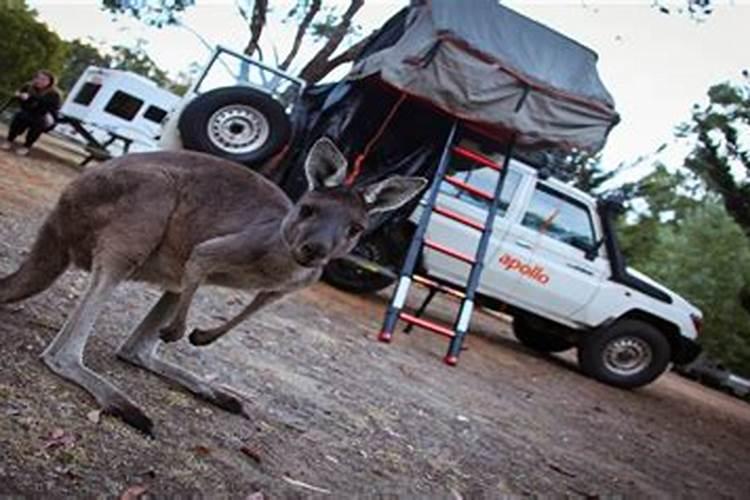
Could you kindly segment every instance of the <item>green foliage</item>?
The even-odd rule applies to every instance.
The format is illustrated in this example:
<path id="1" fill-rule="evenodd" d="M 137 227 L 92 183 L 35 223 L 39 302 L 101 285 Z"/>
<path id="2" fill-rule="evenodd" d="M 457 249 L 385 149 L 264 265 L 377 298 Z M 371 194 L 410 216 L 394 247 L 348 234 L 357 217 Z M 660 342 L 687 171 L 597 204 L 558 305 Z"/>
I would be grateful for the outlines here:
<path id="1" fill-rule="evenodd" d="M 685 166 L 702 180 L 708 189 L 720 196 L 727 211 L 750 237 L 750 153 L 746 148 L 749 142 L 742 137 L 747 137 L 750 124 L 750 94 L 747 89 L 727 83 L 712 86 L 708 91 L 709 103 L 705 108 L 695 107 L 691 123 L 680 128 L 677 133 L 684 137 L 693 137 L 697 140 L 694 149 L 685 161 Z"/>
<path id="2" fill-rule="evenodd" d="M 59 87 L 68 92 L 88 66 L 109 67 L 112 63 L 112 57 L 104 55 L 95 47 L 83 41 L 77 39 L 67 43 L 67 56 L 64 67 L 59 79 Z"/>
<path id="3" fill-rule="evenodd" d="M 106 10 L 118 14 L 129 14 L 133 16 L 147 24 L 158 27 L 177 23 L 179 14 L 189 7 L 195 4 L 195 0 L 102 0 L 102 7 Z"/>
<path id="4" fill-rule="evenodd" d="M 34 73 L 40 69 L 47 69 L 58 75 L 65 57 L 65 43 L 44 24 L 37 20 L 34 12 L 24 8 L 14 8 L 12 9 L 0 9 L 0 26 L 2 26 L 2 35 L 0 41 L 0 99 L 4 100 L 15 92 L 21 85 L 30 80 Z"/>
<path id="5" fill-rule="evenodd" d="M 719 203 L 709 202 L 704 206 L 692 209 L 676 224 L 656 225 L 647 220 L 646 226 L 638 225 L 639 232 L 653 231 L 654 240 L 647 252 L 636 256 L 631 264 L 683 295 L 703 311 L 705 328 L 700 340 L 710 357 L 721 361 L 735 371 L 750 376 L 750 315 L 737 298 L 750 280 L 750 244 L 740 228 L 726 212 Z"/>
<path id="6" fill-rule="evenodd" d="M 160 69 L 147 53 L 142 45 L 138 44 L 135 48 L 119 45 L 113 47 L 112 68 L 136 73 L 146 77 L 154 81 L 161 86 L 165 87 L 169 86 L 171 82 L 166 72 Z"/>

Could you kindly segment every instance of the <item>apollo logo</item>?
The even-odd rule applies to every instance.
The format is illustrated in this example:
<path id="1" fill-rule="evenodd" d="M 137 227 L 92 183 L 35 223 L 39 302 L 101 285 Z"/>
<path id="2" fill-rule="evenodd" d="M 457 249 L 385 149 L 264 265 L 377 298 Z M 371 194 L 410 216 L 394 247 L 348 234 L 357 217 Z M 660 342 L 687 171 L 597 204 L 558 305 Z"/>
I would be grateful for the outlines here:
<path id="1" fill-rule="evenodd" d="M 550 278 L 544 271 L 544 267 L 537 265 L 533 265 L 522 262 L 521 260 L 509 254 L 503 254 L 499 260 L 500 265 L 506 269 L 504 270 L 519 272 L 523 277 L 534 280 L 543 285 L 545 285 L 549 282 Z"/>

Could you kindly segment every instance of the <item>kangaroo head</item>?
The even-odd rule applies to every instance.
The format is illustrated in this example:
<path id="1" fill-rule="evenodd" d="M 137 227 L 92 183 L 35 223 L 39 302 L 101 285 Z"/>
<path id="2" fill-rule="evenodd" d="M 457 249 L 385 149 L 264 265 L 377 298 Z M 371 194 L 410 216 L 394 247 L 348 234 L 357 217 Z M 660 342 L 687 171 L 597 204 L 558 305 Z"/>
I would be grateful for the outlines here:
<path id="1" fill-rule="evenodd" d="M 294 259 L 298 264 L 308 267 L 324 266 L 329 260 L 341 257 L 352 250 L 367 227 L 370 214 L 396 209 L 418 194 L 427 183 L 427 179 L 416 177 L 394 177 L 363 187 L 354 188 L 343 186 L 347 168 L 347 161 L 335 145 L 328 138 L 321 138 L 312 146 L 305 163 L 305 171 L 309 186 L 308 192 L 299 199 L 282 223 L 282 235 Z"/>

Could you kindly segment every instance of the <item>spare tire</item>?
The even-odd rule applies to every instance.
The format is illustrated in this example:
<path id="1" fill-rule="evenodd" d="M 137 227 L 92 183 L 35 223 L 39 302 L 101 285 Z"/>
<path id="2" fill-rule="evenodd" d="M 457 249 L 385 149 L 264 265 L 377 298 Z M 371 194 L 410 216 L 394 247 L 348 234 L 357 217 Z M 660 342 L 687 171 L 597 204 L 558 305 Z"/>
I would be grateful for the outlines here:
<path id="1" fill-rule="evenodd" d="M 235 86 L 215 89 L 198 96 L 187 105 L 182 112 L 178 124 L 181 138 L 185 148 L 210 154 L 248 165 L 263 162 L 278 152 L 289 140 L 291 133 L 290 121 L 283 107 L 271 96 L 253 88 Z"/>

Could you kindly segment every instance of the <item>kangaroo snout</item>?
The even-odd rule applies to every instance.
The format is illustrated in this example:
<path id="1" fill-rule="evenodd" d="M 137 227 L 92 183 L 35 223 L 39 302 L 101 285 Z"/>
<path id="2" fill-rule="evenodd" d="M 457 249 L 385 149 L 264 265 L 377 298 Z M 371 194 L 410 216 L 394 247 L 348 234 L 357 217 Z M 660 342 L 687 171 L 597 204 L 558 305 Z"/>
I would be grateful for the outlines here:
<path id="1" fill-rule="evenodd" d="M 298 263 L 306 267 L 317 267 L 326 261 L 330 255 L 332 247 L 320 242 L 307 242 L 302 244 L 292 251 L 295 259 Z"/>

